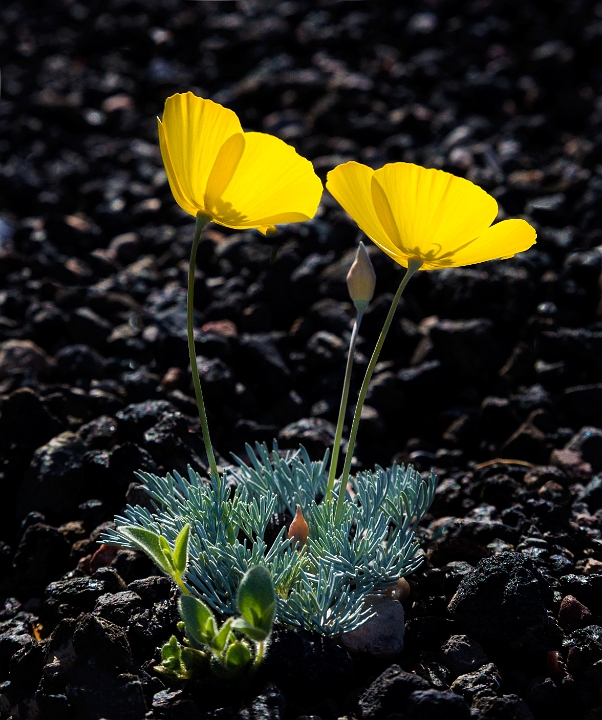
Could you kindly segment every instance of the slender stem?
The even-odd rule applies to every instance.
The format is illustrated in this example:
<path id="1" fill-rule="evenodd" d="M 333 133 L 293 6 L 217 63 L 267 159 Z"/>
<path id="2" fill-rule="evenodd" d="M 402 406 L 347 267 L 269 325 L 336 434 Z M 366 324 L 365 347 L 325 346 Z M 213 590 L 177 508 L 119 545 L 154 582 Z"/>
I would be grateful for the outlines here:
<path id="1" fill-rule="evenodd" d="M 339 494 L 336 508 L 335 523 L 341 523 L 343 505 L 349 473 L 353 456 L 354 448 L 363 406 L 372 375 L 388 332 L 401 296 L 408 282 L 422 264 L 417 258 L 409 258 L 408 267 L 395 295 L 371 358 L 359 393 L 351 428 L 346 456 L 340 482 Z"/>
<path id="2" fill-rule="evenodd" d="M 333 491 L 344 423 L 346 412 L 356 345 L 359 329 L 363 316 L 365 310 L 357 310 L 350 341 L 346 366 L 344 382 L 339 411 L 333 447 L 325 500 L 330 500 Z"/>
<path id="3" fill-rule="evenodd" d="M 200 419 L 203 438 L 211 473 L 214 478 L 219 478 L 218 471 L 210 436 L 198 369 L 194 336 L 194 283 L 197 252 L 202 231 L 211 220 L 211 218 L 199 212 L 196 217 L 196 227 L 191 252 L 188 277 L 187 312 L 187 325 L 188 345 L 192 377 Z"/>
<path id="4" fill-rule="evenodd" d="M 256 643 L 256 649 L 255 658 L 252 667 L 253 672 L 259 666 L 263 658 L 265 650 L 265 645 L 266 645 L 265 641 L 260 641 Z"/>
<path id="5" fill-rule="evenodd" d="M 178 577 L 173 578 L 180 589 L 182 591 L 183 595 L 189 595 L 191 594 L 185 585 L 181 577 L 182 576 Z"/>

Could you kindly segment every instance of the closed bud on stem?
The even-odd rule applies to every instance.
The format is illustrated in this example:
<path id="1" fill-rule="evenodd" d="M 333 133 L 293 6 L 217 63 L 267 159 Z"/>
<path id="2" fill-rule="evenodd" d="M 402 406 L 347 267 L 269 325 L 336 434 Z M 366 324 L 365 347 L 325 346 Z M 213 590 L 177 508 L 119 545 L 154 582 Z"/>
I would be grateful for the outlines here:
<path id="1" fill-rule="evenodd" d="M 292 543 L 302 546 L 306 545 L 309 534 L 309 527 L 302 513 L 301 506 L 297 504 L 295 516 L 288 530 L 288 538 L 294 541 Z"/>
<path id="2" fill-rule="evenodd" d="M 358 312 L 363 312 L 373 298 L 376 278 L 375 272 L 367 251 L 362 241 L 360 241 L 357 251 L 356 256 L 347 276 L 347 284 L 350 296 Z"/>

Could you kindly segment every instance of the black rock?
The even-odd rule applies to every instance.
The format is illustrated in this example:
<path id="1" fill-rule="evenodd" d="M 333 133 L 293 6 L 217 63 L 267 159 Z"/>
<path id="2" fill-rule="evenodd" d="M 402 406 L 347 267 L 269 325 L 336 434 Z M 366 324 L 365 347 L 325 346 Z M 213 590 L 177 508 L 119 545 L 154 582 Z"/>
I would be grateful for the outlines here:
<path id="1" fill-rule="evenodd" d="M 262 693 L 252 700 L 250 704 L 240 708 L 234 717 L 238 720 L 280 720 L 283 718 L 287 705 L 285 697 L 274 683 L 270 682 L 266 686 Z"/>
<path id="2" fill-rule="evenodd" d="M 591 465 L 594 472 L 597 473 L 602 469 L 602 430 L 596 427 L 589 427 L 585 426 L 566 444 L 565 449 L 578 452 L 583 460 Z"/>
<path id="3" fill-rule="evenodd" d="M 143 402 L 129 405 L 125 408 L 116 413 L 115 417 L 119 424 L 119 430 L 122 437 L 128 440 L 139 441 L 143 439 L 143 434 L 166 415 L 171 413 L 178 412 L 174 405 L 166 400 L 150 400 Z"/>
<path id="4" fill-rule="evenodd" d="M 433 344 L 432 352 L 434 359 L 438 359 L 457 379 L 472 380 L 476 377 L 480 378 L 500 367 L 503 360 L 500 344 L 493 334 L 493 326 L 490 320 L 481 318 L 469 320 L 440 320 L 429 329 L 429 338 Z"/>
<path id="5" fill-rule="evenodd" d="M 21 693 L 30 694 L 34 692 L 39 682 L 44 665 L 46 648 L 44 643 L 40 642 L 32 642 L 25 645 L 12 655 L 9 664 L 9 676 L 14 687 L 18 688 Z"/>
<path id="6" fill-rule="evenodd" d="M 123 491 L 128 488 L 131 482 L 136 479 L 135 472 L 142 471 L 152 473 L 159 473 L 158 467 L 148 451 L 131 442 L 126 442 L 122 444 L 114 447 L 109 457 L 109 471 L 111 483 Z"/>
<path id="7" fill-rule="evenodd" d="M 88 307 L 79 307 L 70 316 L 68 324 L 69 333 L 73 343 L 85 345 L 101 350 L 105 347 L 107 340 L 113 329 L 113 325 L 108 321 L 100 316 Z"/>
<path id="8" fill-rule="evenodd" d="M 598 474 L 592 479 L 578 495 L 578 500 L 587 503 L 591 513 L 602 507 L 602 475 Z"/>
<path id="9" fill-rule="evenodd" d="M 106 578 L 82 577 L 69 578 L 50 583 L 46 588 L 44 604 L 46 611 L 55 618 L 76 617 L 83 611 L 91 611 L 99 598 L 109 592 L 116 590 L 112 583 L 113 575 Z"/>
<path id="10" fill-rule="evenodd" d="M 480 498 L 483 502 L 495 505 L 499 510 L 511 506 L 522 493 L 522 487 L 517 481 L 507 475 L 500 474 L 489 477 L 484 480 L 481 489 Z"/>
<path id="11" fill-rule="evenodd" d="M 334 424 L 322 418 L 303 418 L 284 427 L 278 435 L 278 439 L 283 448 L 296 448 L 300 445 L 304 446 L 312 459 L 322 459 L 326 449 L 332 447 L 336 428 Z"/>
<path id="12" fill-rule="evenodd" d="M 70 546 L 64 535 L 58 529 L 42 523 L 34 523 L 27 528 L 20 541 L 13 563 L 12 573 L 8 581 L 21 594 L 42 596 L 47 584 L 63 574 L 69 567 L 69 556 Z"/>
<path id="13" fill-rule="evenodd" d="M 70 432 L 65 432 L 53 438 L 50 442 L 36 450 L 29 469 L 17 498 L 17 515 L 22 517 L 32 510 L 42 512 L 50 517 L 63 519 L 75 511 L 78 504 L 86 498 L 86 489 L 81 473 L 86 446 L 78 436 Z"/>
<path id="14" fill-rule="evenodd" d="M 413 692 L 407 699 L 405 711 L 403 715 L 404 720 L 470 720 L 471 716 L 470 709 L 464 700 L 453 692 L 445 690 L 426 689 Z"/>
<path id="15" fill-rule="evenodd" d="M 472 710 L 485 720 L 534 720 L 534 716 L 526 702 L 517 695 L 513 694 L 499 696 L 493 695 L 485 694 L 478 697 L 472 702 Z"/>
<path id="16" fill-rule="evenodd" d="M 602 383 L 598 383 L 565 388 L 562 404 L 566 413 L 572 422 L 576 425 L 594 425 L 602 423 Z"/>
<path id="17" fill-rule="evenodd" d="M 602 658 L 602 628 L 598 625 L 590 625 L 590 626 L 574 631 L 564 639 L 562 645 L 563 649 L 567 654 L 567 668 L 572 674 L 577 675 L 582 674 L 586 668 Z"/>
<path id="18" fill-rule="evenodd" d="M 360 716 L 365 720 L 382 720 L 392 713 L 398 713 L 402 712 L 410 696 L 417 691 L 425 692 L 429 690 L 427 681 L 417 675 L 404 671 L 397 665 L 392 665 L 375 680 L 359 698 L 358 703 Z"/>
<path id="19" fill-rule="evenodd" d="M 463 629 L 470 636 L 486 644 L 492 644 L 496 649 L 523 653 L 524 657 L 539 653 L 545 654 L 557 642 L 558 630 L 551 620 L 548 612 L 552 607 L 553 593 L 548 583 L 535 567 L 522 553 L 503 552 L 479 563 L 474 572 L 461 582 L 448 607 L 448 613 Z"/>
<path id="20" fill-rule="evenodd" d="M 392 414 L 398 412 L 402 405 L 403 398 L 401 388 L 401 384 L 397 376 L 391 371 L 385 371 L 375 375 L 371 380 L 366 397 L 366 403 L 370 406 L 374 407 L 377 411 L 387 414 Z"/>
<path id="21" fill-rule="evenodd" d="M 463 674 L 456 678 L 450 688 L 456 693 L 464 698 L 467 702 L 471 702 L 477 695 L 486 694 L 494 694 L 498 692 L 502 683 L 502 679 L 498 668 L 492 663 L 488 663 L 471 672 Z"/>
<path id="22" fill-rule="evenodd" d="M 0 419 L 0 443 L 8 447 L 11 443 L 15 443 L 26 452 L 31 452 L 47 442 L 63 429 L 63 425 L 47 408 L 40 397 L 30 388 L 24 387 L 15 390 L 2 400 Z"/>
<path id="23" fill-rule="evenodd" d="M 447 641 L 441 648 L 439 655 L 439 660 L 448 667 L 454 676 L 464 675 L 465 673 L 469 673 L 487 664 L 488 659 L 479 643 L 464 635 L 455 635 L 450 637 Z"/>
<path id="24" fill-rule="evenodd" d="M 409 368 L 404 368 L 397 373 L 397 377 L 400 382 L 401 389 L 404 395 L 410 400 L 418 400 L 427 398 L 431 399 L 439 396 L 443 390 L 445 377 L 440 360 L 433 360 L 424 362 Z"/>
<path id="25" fill-rule="evenodd" d="M 567 574 L 560 578 L 561 587 L 564 595 L 572 595 L 587 607 L 597 613 L 602 612 L 602 575 L 597 574 L 583 575 Z"/>
<path id="26" fill-rule="evenodd" d="M 41 692 L 37 692 L 35 698 L 35 703 L 42 717 L 48 717 L 54 720 L 69 720 L 72 709 L 66 695 L 62 694 L 52 694 Z"/>
<path id="27" fill-rule="evenodd" d="M 74 378 L 86 380 L 103 376 L 106 365 L 106 361 L 98 352 L 87 345 L 79 344 L 81 345 L 68 345 L 57 352 L 55 356 L 56 363 L 55 374 L 57 378 L 68 382 Z"/>
<path id="28" fill-rule="evenodd" d="M 345 342 L 332 332 L 322 330 L 313 334 L 307 342 L 307 349 L 306 356 L 308 365 L 314 369 L 320 368 L 321 369 L 340 364 L 344 360 L 347 349 Z"/>
<path id="29" fill-rule="evenodd" d="M 132 591 L 142 598 L 143 602 L 148 606 L 160 601 L 169 599 L 173 592 L 176 586 L 170 578 L 163 576 L 153 576 L 142 579 L 134 580 L 128 584 L 128 590 Z"/>
<path id="30" fill-rule="evenodd" d="M 290 697 L 304 702 L 317 701 L 343 689 L 348 689 L 353 681 L 354 671 L 350 656 L 345 649 L 329 638 L 301 630 L 275 629 L 272 635 L 269 651 L 259 670 L 259 678 L 271 679 Z"/>
<path id="31" fill-rule="evenodd" d="M 0 623 L 0 668 L 5 676 L 9 667 L 9 662 L 14 655 L 22 649 L 28 648 L 34 645 L 35 641 L 32 635 L 32 625 L 34 618 L 27 613 L 20 612 L 10 619 Z"/>
<path id="32" fill-rule="evenodd" d="M 103 618 L 121 627 L 127 628 L 133 614 L 142 607 L 142 599 L 134 592 L 128 590 L 120 592 L 102 595 L 98 598 L 94 607 L 93 615 Z"/>
<path id="33" fill-rule="evenodd" d="M 130 670 L 132 666 L 131 650 L 126 636 L 123 630 L 114 624 L 102 618 L 92 615 L 85 615 L 78 623 L 73 634 L 73 648 L 79 659 L 92 661 L 99 667 L 105 668 L 111 672 L 124 671 Z"/>
<path id="34" fill-rule="evenodd" d="M 255 389 L 260 393 L 268 393 L 272 396 L 279 396 L 288 392 L 291 387 L 291 374 L 270 333 L 242 334 L 238 340 L 238 347 L 235 364 L 236 369 L 244 383 Z"/>
<path id="35" fill-rule="evenodd" d="M 81 426 L 78 430 L 77 434 L 86 444 L 91 449 L 102 449 L 109 448 L 115 441 L 117 437 L 118 423 L 114 418 L 104 415 Z"/>
<path id="36" fill-rule="evenodd" d="M 210 359 L 197 356 L 197 364 L 204 397 L 208 403 L 216 403 L 231 402 L 234 400 L 235 388 L 235 379 L 230 369 L 222 359 L 216 358 Z"/>

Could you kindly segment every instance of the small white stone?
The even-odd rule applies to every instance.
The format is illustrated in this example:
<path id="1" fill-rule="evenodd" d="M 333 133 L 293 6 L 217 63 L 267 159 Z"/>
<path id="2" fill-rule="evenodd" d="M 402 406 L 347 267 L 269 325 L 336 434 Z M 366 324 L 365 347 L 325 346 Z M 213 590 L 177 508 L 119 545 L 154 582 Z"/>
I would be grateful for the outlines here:
<path id="1" fill-rule="evenodd" d="M 367 654 L 374 656 L 390 656 L 398 654 L 403 650 L 405 629 L 404 618 L 404 610 L 402 604 L 391 596 L 374 594 L 366 596 L 365 607 L 373 611 L 375 615 L 353 631 L 343 634 L 342 639 L 343 644 L 350 652 Z"/>

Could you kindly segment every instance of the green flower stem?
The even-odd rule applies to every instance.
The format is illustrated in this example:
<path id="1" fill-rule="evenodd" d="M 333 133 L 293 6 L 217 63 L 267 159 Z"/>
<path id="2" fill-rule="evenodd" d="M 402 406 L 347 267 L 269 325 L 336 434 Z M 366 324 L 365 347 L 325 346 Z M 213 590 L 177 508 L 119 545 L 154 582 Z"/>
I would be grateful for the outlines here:
<path id="1" fill-rule="evenodd" d="M 206 413 L 200 381 L 198 369 L 194 336 L 194 285 L 196 261 L 196 257 L 202 231 L 212 219 L 198 211 L 196 218 L 196 227 L 191 252 L 188 277 L 187 310 L 187 324 L 188 346 L 192 376 L 201 425 L 203 438 L 207 456 L 209 462 L 211 474 L 216 480 L 219 476 L 214 453 L 210 437 Z"/>
<path id="2" fill-rule="evenodd" d="M 358 309 L 356 315 L 349 346 L 344 382 L 339 411 L 333 447 L 325 500 L 330 501 L 333 491 L 340 448 L 347 405 L 357 338 L 364 311 Z"/>
<path id="3" fill-rule="evenodd" d="M 408 282 L 421 266 L 422 262 L 416 258 L 409 258 L 408 267 L 395 295 L 377 342 L 367 369 L 359 394 L 352 423 L 344 466 L 340 481 L 339 494 L 336 508 L 335 523 L 340 524 L 343 511 L 343 503 L 357 435 L 362 410 L 369 385 L 383 345 L 402 294 Z"/>

